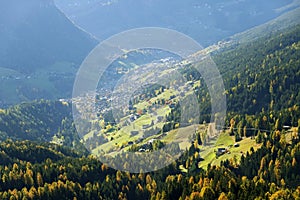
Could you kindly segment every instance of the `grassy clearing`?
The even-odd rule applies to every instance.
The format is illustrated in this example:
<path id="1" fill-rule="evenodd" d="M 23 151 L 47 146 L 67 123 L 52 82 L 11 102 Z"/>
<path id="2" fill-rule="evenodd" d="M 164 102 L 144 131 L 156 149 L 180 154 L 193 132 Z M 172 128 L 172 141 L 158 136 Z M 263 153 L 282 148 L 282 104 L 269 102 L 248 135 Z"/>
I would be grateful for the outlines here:
<path id="1" fill-rule="evenodd" d="M 94 149 L 92 151 L 93 154 L 98 154 L 98 151 L 105 151 L 103 152 L 107 153 L 114 151 L 117 151 L 119 149 L 119 144 L 127 143 L 127 142 L 131 140 L 130 135 L 126 134 L 121 131 L 119 131 L 118 137 L 117 137 L 112 141 L 110 141 L 97 147 Z M 115 145 L 116 142 L 118 145 Z"/>
<path id="2" fill-rule="evenodd" d="M 214 153 L 213 149 L 210 149 L 205 152 L 205 156 L 203 157 L 204 159 L 203 161 L 199 162 L 198 167 L 201 168 L 207 168 L 208 164 L 212 162 L 215 158 L 216 157 L 215 155 L 215 151 Z M 201 151 L 200 154 L 201 156 Z"/>
<path id="3" fill-rule="evenodd" d="M 241 156 L 251 149 L 251 147 L 253 147 L 255 151 L 256 150 L 261 147 L 261 144 L 256 144 L 255 140 L 254 140 L 250 138 L 244 138 L 242 141 L 238 142 L 239 146 L 240 147 L 234 147 L 233 145 L 235 144 L 234 140 L 234 136 L 230 136 L 227 131 L 226 133 L 221 134 L 214 145 L 210 148 L 204 149 L 200 153 L 200 154 L 204 160 L 199 163 L 199 167 L 202 168 L 207 168 L 208 164 L 215 165 L 220 165 L 221 161 L 229 160 L 233 159 L 235 162 L 239 163 Z M 221 148 L 220 147 L 227 147 L 230 153 L 226 153 L 218 157 L 216 155 L 217 148 Z"/>
<path id="4" fill-rule="evenodd" d="M 198 126 L 198 129 L 202 129 L 203 131 L 205 130 L 205 126 L 203 125 L 193 125 L 185 127 L 184 127 L 174 130 L 169 131 L 166 136 L 162 138 L 162 141 L 168 143 L 174 142 L 179 144 L 180 149 L 185 150 L 191 146 L 191 141 L 189 141 L 189 138 L 195 134 L 195 130 Z"/>
<path id="5" fill-rule="evenodd" d="M 151 116 L 147 114 L 140 117 L 140 118 L 136 120 L 134 124 L 137 126 L 139 126 L 141 129 L 143 124 L 144 125 L 151 124 L 152 120 L 155 120 L 153 116 L 152 118 Z"/>
<path id="6" fill-rule="evenodd" d="M 215 145 L 217 147 L 221 146 L 228 147 L 229 145 L 233 145 L 234 143 L 234 138 L 228 135 L 230 134 L 227 133 L 224 133 L 220 134 L 220 135 Z"/>

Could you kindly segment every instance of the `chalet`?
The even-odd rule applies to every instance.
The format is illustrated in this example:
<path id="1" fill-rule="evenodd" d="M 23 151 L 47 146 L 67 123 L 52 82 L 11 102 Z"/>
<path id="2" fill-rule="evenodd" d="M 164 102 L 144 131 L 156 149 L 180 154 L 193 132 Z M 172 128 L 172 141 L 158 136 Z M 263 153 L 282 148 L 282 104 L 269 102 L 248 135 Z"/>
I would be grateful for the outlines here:
<path id="1" fill-rule="evenodd" d="M 227 149 L 226 151 L 226 148 L 218 148 L 216 154 L 217 156 L 224 155 L 222 154 L 226 153 Z"/>
<path id="2" fill-rule="evenodd" d="M 236 144 L 235 142 L 234 147 L 239 147 L 241 145 L 237 143 Z"/>

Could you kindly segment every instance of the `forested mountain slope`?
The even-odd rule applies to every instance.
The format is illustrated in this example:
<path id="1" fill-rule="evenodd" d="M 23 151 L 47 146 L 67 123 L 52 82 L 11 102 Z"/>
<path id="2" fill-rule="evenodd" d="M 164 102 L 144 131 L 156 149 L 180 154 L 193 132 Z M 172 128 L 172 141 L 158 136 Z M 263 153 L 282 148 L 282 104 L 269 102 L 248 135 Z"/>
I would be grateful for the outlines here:
<path id="1" fill-rule="evenodd" d="M 300 199 L 299 173 L 300 149 L 299 139 L 295 139 L 292 143 L 286 143 L 283 139 L 285 135 L 275 132 L 266 138 L 262 148 L 255 152 L 251 150 L 245 157 L 243 156 L 240 165 L 233 159 L 221 163 L 221 167 L 209 166 L 206 171 L 195 168 L 195 153 L 190 150 L 180 159 L 187 162 L 188 173 L 181 172 L 178 167 L 179 163 L 175 163 L 165 168 L 155 172 L 143 174 L 133 174 L 112 170 L 92 157 L 72 158 L 65 156 L 56 150 L 50 150 L 48 146 L 26 142 L 15 142 L 9 141 L 0 143 L 1 153 L 0 178 L 0 199 L 9 199 L 173 199 L 203 200 L 226 199 L 277 199 Z M 30 154 L 23 157 L 25 152 L 30 152 Z M 15 157 L 19 159 L 11 159 Z"/>
<path id="2" fill-rule="evenodd" d="M 247 43 L 242 43 L 214 52 L 212 57 L 221 73 L 224 83 L 227 102 L 227 111 L 228 113 L 226 123 L 229 127 L 231 117 L 238 117 L 237 123 L 243 120 L 241 127 L 258 128 L 260 123 L 252 119 L 259 117 L 261 121 L 264 115 L 272 126 L 263 126 L 268 130 L 275 125 L 276 120 L 280 118 L 280 126 L 286 125 L 289 126 L 297 126 L 300 115 L 299 105 L 300 99 L 300 63 L 299 59 L 300 55 L 300 25 L 274 33 L 269 36 L 262 37 Z M 201 87 L 197 87 L 195 92 L 198 97 L 201 115 L 200 119 L 200 123 L 210 121 L 210 96 L 204 81 L 201 76 L 193 67 L 193 64 L 182 69 L 182 72 L 188 80 L 200 80 Z M 180 112 L 174 110 L 169 117 L 170 120 L 179 119 Z M 249 118 L 247 123 L 244 118 Z"/>
<path id="3" fill-rule="evenodd" d="M 0 131 L 3 137 L 8 137 L 16 139 L 24 139 L 42 141 L 49 141 L 58 131 L 60 126 L 62 125 L 62 121 L 67 118 L 71 118 L 71 111 L 70 107 L 59 102 L 47 101 L 43 100 L 38 102 L 26 103 L 14 106 L 5 110 L 1 110 L 0 115 Z"/>
<path id="4" fill-rule="evenodd" d="M 299 91 L 300 85 L 300 62 L 299 58 L 300 54 L 300 26 L 298 25 L 283 32 L 279 32 L 271 37 L 265 37 L 249 43 L 243 43 L 234 49 L 217 54 L 214 59 L 222 74 L 224 81 L 228 99 L 228 107 L 230 111 L 243 112 L 253 114 L 262 110 L 280 110 L 294 106 L 300 102 L 300 95 Z"/>

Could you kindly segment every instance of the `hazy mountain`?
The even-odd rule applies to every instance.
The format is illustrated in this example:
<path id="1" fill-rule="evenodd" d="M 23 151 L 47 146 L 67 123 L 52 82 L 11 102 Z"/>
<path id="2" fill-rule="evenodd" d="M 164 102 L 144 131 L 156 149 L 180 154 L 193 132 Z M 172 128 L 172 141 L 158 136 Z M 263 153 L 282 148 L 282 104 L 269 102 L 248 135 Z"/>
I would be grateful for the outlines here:
<path id="1" fill-rule="evenodd" d="M 98 42 L 89 34 L 76 26 L 57 8 L 52 0 L 11 0 L 9 1 L 0 1 L 0 102 L 0 106 L 4 106 L 25 101 L 30 101 L 36 99 L 54 99 L 67 97 L 71 94 L 74 76 L 79 66 L 85 57 Z"/>
<path id="2" fill-rule="evenodd" d="M 53 0 L 25 0 L 12 0 L 8 1 L 0 1 L 0 67 L 4 67 L 18 70 L 24 72 L 32 72 L 34 69 L 47 66 L 59 61 L 66 61 L 79 64 L 87 54 L 96 44 L 95 39 L 85 32 L 76 27 L 55 5 Z"/>
<path id="3" fill-rule="evenodd" d="M 172 1 L 166 0 L 93 0 L 86 1 L 74 0 L 55 0 L 55 2 L 62 11 L 66 13 L 69 18 L 84 29 L 98 37 L 101 40 L 122 31 L 133 28 L 149 26 L 154 26 L 170 28 L 180 31 L 194 38 L 203 46 L 207 46 L 222 39 L 268 21 L 300 4 L 298 0 L 288 0 L 284 1 L 276 0 L 267 0 L 263 1 L 255 0 L 217 0 L 213 1 L 203 0 L 176 0 Z"/>

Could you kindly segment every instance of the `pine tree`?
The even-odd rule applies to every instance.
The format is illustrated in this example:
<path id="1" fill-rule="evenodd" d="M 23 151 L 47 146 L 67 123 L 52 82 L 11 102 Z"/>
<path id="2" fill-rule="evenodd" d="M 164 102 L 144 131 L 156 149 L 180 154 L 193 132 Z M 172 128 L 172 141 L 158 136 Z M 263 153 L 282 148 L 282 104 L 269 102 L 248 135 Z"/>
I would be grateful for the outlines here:
<path id="1" fill-rule="evenodd" d="M 24 174 L 24 181 L 25 185 L 29 186 L 33 186 L 34 182 L 34 181 L 31 174 L 27 172 Z"/>
<path id="2" fill-rule="evenodd" d="M 228 199 L 225 194 L 226 193 L 222 192 L 219 197 L 218 200 L 228 200 Z"/>
<path id="3" fill-rule="evenodd" d="M 256 138 L 256 143 L 258 143 L 258 144 L 263 142 L 263 137 L 264 139 L 263 132 L 262 134 L 260 130 L 259 130 L 257 135 Z"/>
<path id="4" fill-rule="evenodd" d="M 200 146 L 201 145 L 203 144 L 201 139 L 201 135 L 198 131 L 198 133 L 196 133 L 197 138 L 197 142 Z"/>
<path id="5" fill-rule="evenodd" d="M 297 163 L 295 156 L 292 160 L 292 167 L 296 167 Z"/>
<path id="6" fill-rule="evenodd" d="M 245 137 L 247 137 L 247 126 L 244 126 L 243 131 L 244 138 Z"/>
<path id="7" fill-rule="evenodd" d="M 282 129 L 282 122 L 280 118 L 278 118 L 277 120 L 276 118 L 275 127 L 274 126 L 275 130 L 277 130 L 281 131 Z"/>
<path id="8" fill-rule="evenodd" d="M 43 186 L 43 180 L 42 176 L 40 172 L 38 172 L 37 175 L 37 182 L 38 186 L 41 186 L 39 187 Z"/>
<path id="9" fill-rule="evenodd" d="M 167 195 L 165 191 L 163 189 L 161 196 L 161 200 L 167 200 Z"/>

